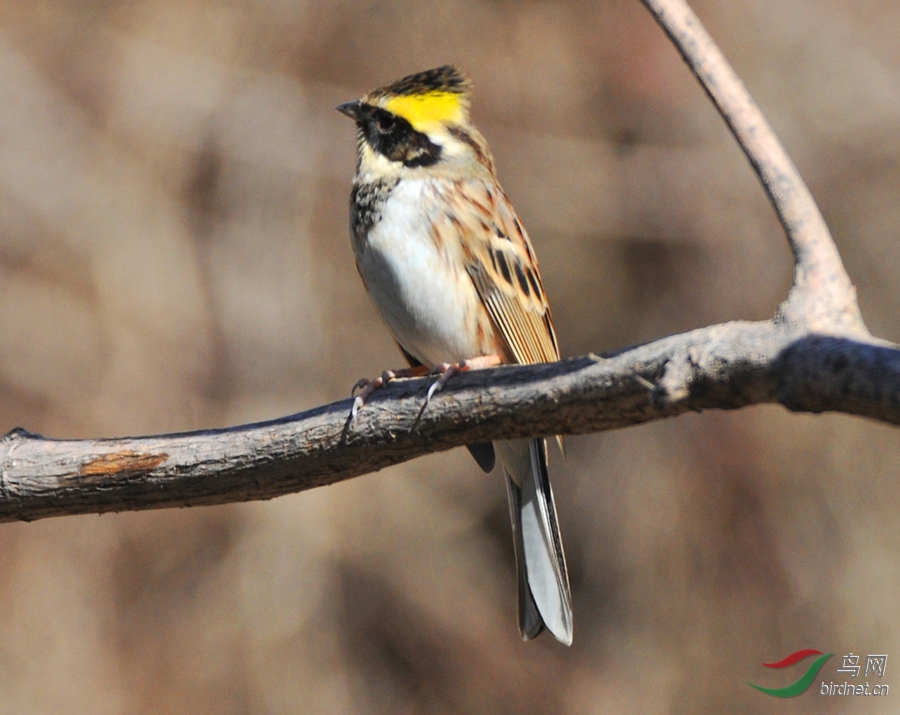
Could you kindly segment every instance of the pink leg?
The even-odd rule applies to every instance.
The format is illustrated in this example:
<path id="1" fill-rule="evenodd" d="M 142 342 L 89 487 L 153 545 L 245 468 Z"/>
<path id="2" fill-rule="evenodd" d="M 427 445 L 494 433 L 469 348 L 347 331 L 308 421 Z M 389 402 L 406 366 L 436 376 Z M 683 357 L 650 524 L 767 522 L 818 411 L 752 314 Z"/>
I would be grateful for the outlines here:
<path id="1" fill-rule="evenodd" d="M 464 360 L 454 364 L 444 363 L 437 365 L 431 370 L 431 374 L 439 374 L 438 378 L 430 387 L 426 396 L 426 404 L 429 402 L 433 395 L 442 390 L 453 376 L 466 371 L 498 366 L 502 363 L 502 359 L 499 355 L 495 355 L 480 356 L 473 358 Z"/>
<path id="2" fill-rule="evenodd" d="M 425 366 L 419 365 L 414 367 L 400 369 L 395 371 L 391 370 L 384 371 L 380 377 L 370 380 L 364 378 L 359 380 L 353 387 L 351 395 L 355 395 L 353 405 L 351 409 L 351 419 L 355 419 L 358 412 L 364 405 L 369 396 L 377 390 L 386 385 L 392 380 L 400 378 L 406 378 L 421 377 L 430 373 Z M 360 390 L 359 394 L 355 393 Z"/>

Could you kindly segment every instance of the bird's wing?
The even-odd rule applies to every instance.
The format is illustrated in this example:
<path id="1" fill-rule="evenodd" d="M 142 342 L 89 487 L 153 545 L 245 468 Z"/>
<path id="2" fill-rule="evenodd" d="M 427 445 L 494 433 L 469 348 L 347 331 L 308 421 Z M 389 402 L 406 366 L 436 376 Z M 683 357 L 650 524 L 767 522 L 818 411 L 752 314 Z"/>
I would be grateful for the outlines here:
<path id="1" fill-rule="evenodd" d="M 481 180 L 464 180 L 449 183 L 444 198 L 450 207 L 441 222 L 443 230 L 460 232 L 464 239 L 461 243 L 466 268 L 482 301 L 501 335 L 510 355 L 516 363 L 529 364 L 559 360 L 559 351 L 549 306 L 541 278 L 538 262 L 530 241 L 506 195 L 498 185 Z"/>

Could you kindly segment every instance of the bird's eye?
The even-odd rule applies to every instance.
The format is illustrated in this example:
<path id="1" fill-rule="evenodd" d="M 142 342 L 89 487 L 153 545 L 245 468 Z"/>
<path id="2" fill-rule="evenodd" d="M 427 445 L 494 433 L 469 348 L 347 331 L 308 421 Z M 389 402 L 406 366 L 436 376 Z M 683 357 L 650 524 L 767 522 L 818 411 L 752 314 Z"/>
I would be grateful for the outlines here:
<path id="1" fill-rule="evenodd" d="M 376 127 L 379 132 L 385 134 L 389 133 L 395 129 L 396 125 L 396 118 L 390 113 L 385 112 L 383 113 L 379 113 L 376 119 Z"/>

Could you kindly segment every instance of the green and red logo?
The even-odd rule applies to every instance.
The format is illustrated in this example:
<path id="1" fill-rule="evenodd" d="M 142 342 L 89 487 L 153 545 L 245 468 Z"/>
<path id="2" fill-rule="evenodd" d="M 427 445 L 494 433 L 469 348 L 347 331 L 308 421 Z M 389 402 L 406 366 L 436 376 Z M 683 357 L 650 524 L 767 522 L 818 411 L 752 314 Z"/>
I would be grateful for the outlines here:
<path id="1" fill-rule="evenodd" d="M 783 688 L 768 688 L 745 681 L 750 686 L 768 695 L 781 698 L 797 697 L 808 689 L 824 664 L 834 653 L 823 654 L 821 651 L 813 649 L 804 649 L 795 652 L 774 663 L 762 663 L 764 667 L 776 669 L 788 668 L 809 657 L 815 655 L 819 656 L 809 667 L 803 675 L 795 682 Z"/>

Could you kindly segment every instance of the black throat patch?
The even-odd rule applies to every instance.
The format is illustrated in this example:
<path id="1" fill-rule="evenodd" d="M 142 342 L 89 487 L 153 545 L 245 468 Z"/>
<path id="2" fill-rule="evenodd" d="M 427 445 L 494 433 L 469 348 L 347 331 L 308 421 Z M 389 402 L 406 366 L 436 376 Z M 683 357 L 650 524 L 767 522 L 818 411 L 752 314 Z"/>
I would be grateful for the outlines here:
<path id="1" fill-rule="evenodd" d="M 393 178 L 358 184 L 354 184 L 350 199 L 350 221 L 351 237 L 356 247 L 362 247 L 369 232 L 382 218 L 382 208 L 399 179 Z"/>

